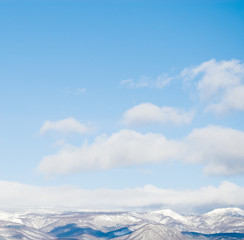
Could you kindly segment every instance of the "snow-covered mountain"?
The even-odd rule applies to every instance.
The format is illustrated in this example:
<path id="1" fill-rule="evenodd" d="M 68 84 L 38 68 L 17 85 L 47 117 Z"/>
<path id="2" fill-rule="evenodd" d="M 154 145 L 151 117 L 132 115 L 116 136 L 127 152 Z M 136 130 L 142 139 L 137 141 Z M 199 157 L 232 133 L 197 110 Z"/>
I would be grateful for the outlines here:
<path id="1" fill-rule="evenodd" d="M 128 239 L 139 240 L 151 240 L 149 239 L 158 240 L 167 239 L 182 240 L 189 239 L 189 238 L 185 236 L 180 232 L 174 229 L 161 224 L 157 224 L 149 223 L 150 224 L 146 224 L 133 232 L 131 234 L 122 236 L 114 239 L 117 240 L 124 240 Z"/>
<path id="2" fill-rule="evenodd" d="M 216 209 L 210 212 L 200 215 L 193 216 L 181 215 L 168 209 L 148 212 L 128 212 L 124 211 L 118 212 L 111 212 L 107 211 L 103 212 L 81 211 L 74 212 L 74 211 L 67 212 L 53 211 L 48 210 L 42 211 L 27 210 L 23 211 L 0 211 L 0 239 L 41 239 L 73 239 L 100 240 L 104 239 L 127 240 L 141 240 L 145 239 L 152 240 L 165 239 L 169 240 L 186 239 L 244 239 L 244 211 L 237 208 L 224 208 L 222 209 Z"/>
<path id="3" fill-rule="evenodd" d="M 48 239 L 46 240 L 56 239 L 56 237 L 44 232 L 39 229 L 32 228 L 27 226 L 12 222 L 2 221 L 0 221 L 0 239 L 19 239 L 30 240 L 34 239 L 39 240 Z"/>

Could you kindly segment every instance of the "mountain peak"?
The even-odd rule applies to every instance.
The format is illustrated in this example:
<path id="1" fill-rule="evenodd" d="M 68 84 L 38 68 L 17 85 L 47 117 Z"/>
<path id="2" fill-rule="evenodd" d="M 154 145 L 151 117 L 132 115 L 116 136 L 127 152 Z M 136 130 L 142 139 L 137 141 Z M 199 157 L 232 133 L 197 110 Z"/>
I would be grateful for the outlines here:
<path id="1" fill-rule="evenodd" d="M 156 224 L 150 223 L 144 225 L 135 231 L 129 236 L 124 237 L 124 236 L 115 239 L 122 240 L 130 239 L 137 240 L 144 240 L 151 239 L 156 240 L 167 239 L 172 240 L 170 239 L 178 240 L 189 239 L 187 238 L 186 238 L 177 230 L 161 224 Z"/>
<path id="2" fill-rule="evenodd" d="M 159 214 L 170 217 L 174 219 L 179 221 L 184 222 L 186 221 L 185 217 L 169 209 L 165 209 L 156 211 L 152 212 L 155 214 Z"/>
<path id="3" fill-rule="evenodd" d="M 242 209 L 236 208 L 220 208 L 216 209 L 205 214 L 203 215 L 205 216 L 209 216 L 224 215 L 239 215 L 244 216 L 244 211 Z"/>

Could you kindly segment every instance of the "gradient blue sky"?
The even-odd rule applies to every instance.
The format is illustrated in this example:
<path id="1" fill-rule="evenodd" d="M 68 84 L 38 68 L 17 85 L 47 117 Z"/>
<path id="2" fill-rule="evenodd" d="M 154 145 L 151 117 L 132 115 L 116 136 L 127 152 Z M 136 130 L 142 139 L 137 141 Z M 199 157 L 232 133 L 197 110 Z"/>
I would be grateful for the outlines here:
<path id="1" fill-rule="evenodd" d="M 204 76 L 210 68 L 212 80 L 218 82 L 219 91 L 230 92 L 233 86 L 244 87 L 244 2 L 240 0 L 171 1 L 141 0 L 103 0 L 97 1 L 79 0 L 0 0 L 0 164 L 0 180 L 9 183 L 16 182 L 36 187 L 49 186 L 56 187 L 66 185 L 93 191 L 100 188 L 107 189 L 143 188 L 147 184 L 163 189 L 183 190 L 188 189 L 200 189 L 210 185 L 217 188 L 224 180 L 243 188 L 244 158 L 243 152 L 230 154 L 224 164 L 228 167 L 234 161 L 235 169 L 227 173 L 207 174 L 203 172 L 205 161 L 214 161 L 218 164 L 222 159 L 188 161 L 188 154 L 183 160 L 178 158 L 154 162 L 149 159 L 135 162 L 129 160 L 125 165 L 116 160 L 107 167 L 97 167 L 86 168 L 86 162 L 90 161 L 89 156 L 96 150 L 92 149 L 83 159 L 82 153 L 78 157 L 78 166 L 59 174 L 52 170 L 40 170 L 40 164 L 46 156 L 53 156 L 58 152 L 71 146 L 79 149 L 86 142 L 87 146 L 92 146 L 96 137 L 106 134 L 107 138 L 123 129 L 142 134 L 154 133 L 174 141 L 182 141 L 196 129 L 205 129 L 211 126 L 219 129 L 237 131 L 237 137 L 220 146 L 243 145 L 244 123 L 244 107 L 243 96 L 238 98 L 239 104 L 233 105 L 222 111 L 206 110 L 208 106 L 225 98 L 222 92 L 215 92 L 213 96 L 219 94 L 218 99 L 201 97 L 201 90 L 198 83 L 204 80 Z M 132 123 L 125 119 L 125 111 L 149 102 L 154 107 L 170 107 L 185 112 L 191 111 L 195 114 L 188 123 L 176 125 L 169 120 L 153 120 L 143 122 L 143 116 Z M 51 128 L 43 133 L 39 133 L 46 122 L 51 120 L 54 124 L 71 117 L 81 124 L 89 127 L 89 131 L 83 134 L 65 129 L 65 133 Z M 230 73 L 226 78 L 230 83 L 237 75 L 238 83 L 223 86 L 214 78 L 225 78 L 218 67 L 231 62 Z M 191 75 L 194 69 L 209 61 L 211 65 L 196 76 Z M 44 168 L 55 168 L 56 162 L 50 157 Z M 170 80 L 163 86 L 157 85 L 157 80 Z M 144 150 L 139 147 L 133 150 L 139 152 Z M 243 206 L 244 204 L 233 203 L 232 205 Z M 211 158 L 211 153 L 202 156 Z M 231 203 L 223 203 L 224 207 Z M 213 201 L 212 205 L 219 205 Z"/>

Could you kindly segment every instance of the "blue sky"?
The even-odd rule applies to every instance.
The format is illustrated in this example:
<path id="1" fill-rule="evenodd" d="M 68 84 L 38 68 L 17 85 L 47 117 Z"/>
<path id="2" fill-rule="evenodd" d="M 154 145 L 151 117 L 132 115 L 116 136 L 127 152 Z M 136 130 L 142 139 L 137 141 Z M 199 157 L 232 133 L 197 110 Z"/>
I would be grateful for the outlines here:
<path id="1" fill-rule="evenodd" d="M 1 205 L 6 207 L 21 206 L 21 194 L 17 194 L 12 185 L 14 183 L 21 187 L 41 189 L 47 187 L 55 189 L 65 186 L 94 194 L 101 189 L 108 191 L 123 191 L 130 188 L 132 192 L 149 185 L 162 191 L 166 189 L 174 191 L 181 197 L 184 191 L 199 191 L 208 187 L 220 192 L 222 185 L 232 184 L 243 194 L 235 201 L 227 200 L 220 203 L 215 197 L 209 202 L 203 202 L 201 206 L 196 206 L 189 200 L 186 204 L 189 209 L 204 209 L 208 206 L 234 206 L 243 207 L 244 199 L 243 183 L 244 163 L 244 154 L 242 148 L 244 136 L 244 86 L 244 30 L 244 3 L 238 0 L 220 1 L 156 1 L 142 0 L 90 1 L 82 0 L 62 1 L 0 0 L 0 84 L 0 180 L 5 188 L 12 189 L 14 196 L 8 193 L 0 199 Z M 159 197 L 157 203 L 150 202 L 138 207 L 147 208 L 153 206 L 177 208 Z M 62 202 L 58 207 L 72 207 L 89 208 L 89 204 Z M 29 206 L 49 207 L 48 203 L 37 203 L 34 198 Z M 114 204 L 113 208 L 133 208 L 133 204 Z M 101 203 L 98 208 L 107 207 Z"/>

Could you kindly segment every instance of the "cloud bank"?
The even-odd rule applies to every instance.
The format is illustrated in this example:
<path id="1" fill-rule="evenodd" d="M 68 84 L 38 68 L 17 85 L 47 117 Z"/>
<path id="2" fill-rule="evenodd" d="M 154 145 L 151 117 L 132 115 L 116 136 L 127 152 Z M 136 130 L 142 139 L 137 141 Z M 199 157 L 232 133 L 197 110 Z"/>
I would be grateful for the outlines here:
<path id="1" fill-rule="evenodd" d="M 191 213 L 198 211 L 202 209 L 206 210 L 210 205 L 211 208 L 222 207 L 230 207 L 234 206 L 239 207 L 244 207 L 244 187 L 238 186 L 230 182 L 224 181 L 218 187 L 208 186 L 199 189 L 191 190 L 183 190 L 163 189 L 151 185 L 147 185 L 141 188 L 129 188 L 117 190 L 107 189 L 86 190 L 76 187 L 69 186 L 47 187 L 43 187 L 23 184 L 16 182 L 0 181 L 0 192 L 6 193 L 0 195 L 0 204 L 2 208 L 16 208 L 20 207 L 33 208 L 65 208 L 76 209 L 113 210 L 150 209 L 169 208 L 176 211 Z"/>
<path id="2" fill-rule="evenodd" d="M 45 122 L 41 128 L 40 133 L 43 134 L 50 131 L 54 131 L 64 133 L 68 133 L 70 132 L 82 134 L 86 133 L 90 130 L 88 126 L 79 122 L 79 121 L 74 118 L 67 118 L 62 120 L 56 121 L 45 121 Z"/>
<path id="3" fill-rule="evenodd" d="M 204 170 L 206 174 L 219 175 L 232 175 L 244 173 L 244 150 L 243 146 L 244 138 L 244 132 L 230 128 L 215 126 L 210 126 L 203 128 L 195 129 L 183 139 L 177 140 L 167 139 L 164 135 L 150 133 L 146 134 L 142 134 L 132 130 L 122 130 L 109 136 L 100 136 L 95 139 L 93 143 L 89 144 L 85 143 L 80 147 L 74 147 L 70 146 L 62 149 L 54 155 L 45 156 L 39 164 L 38 169 L 42 174 L 49 176 L 59 175 L 98 169 L 102 170 L 107 169 L 140 165 L 148 163 L 156 163 L 175 160 L 182 161 L 193 164 L 200 164 L 206 167 Z"/>
<path id="4" fill-rule="evenodd" d="M 154 163 L 179 158 L 182 154 L 181 149 L 183 150 L 182 144 L 176 141 L 167 140 L 164 136 L 157 134 L 143 134 L 130 130 L 122 130 L 109 136 L 103 135 L 96 138 L 90 145 L 85 144 L 80 147 L 71 147 L 60 150 L 57 154 L 44 157 L 38 168 L 40 172 L 48 176 L 71 173 L 75 172 L 98 169 L 106 169 L 136 165 L 147 163 Z"/>
<path id="5" fill-rule="evenodd" d="M 215 126 L 210 126 L 205 128 L 199 129 L 195 129 L 187 136 L 185 140 L 188 144 L 188 150 L 186 155 L 185 160 L 189 162 L 201 163 L 207 166 L 204 168 L 205 173 L 212 175 L 227 175 L 244 174 L 244 150 L 243 146 L 244 140 L 244 132 L 230 128 L 219 127 Z"/>
<path id="6" fill-rule="evenodd" d="M 150 123 L 169 124 L 178 125 L 189 124 L 192 120 L 194 116 L 194 112 L 192 111 L 187 112 L 183 110 L 177 108 L 169 107 L 160 107 L 156 105 L 149 103 L 143 103 L 133 107 L 126 111 L 123 115 L 123 122 L 124 124 L 133 126 L 146 124 Z"/>

